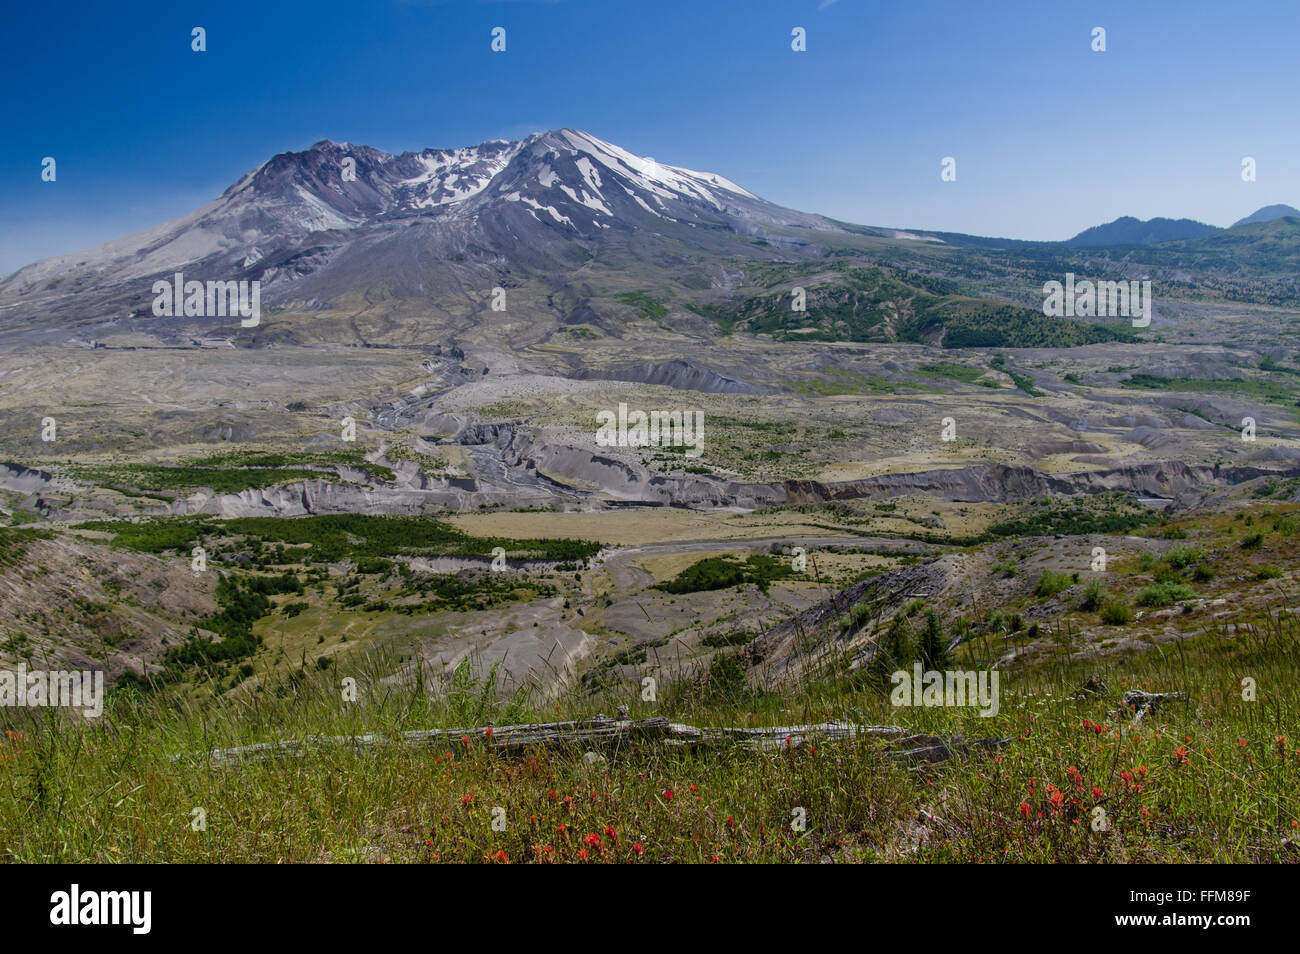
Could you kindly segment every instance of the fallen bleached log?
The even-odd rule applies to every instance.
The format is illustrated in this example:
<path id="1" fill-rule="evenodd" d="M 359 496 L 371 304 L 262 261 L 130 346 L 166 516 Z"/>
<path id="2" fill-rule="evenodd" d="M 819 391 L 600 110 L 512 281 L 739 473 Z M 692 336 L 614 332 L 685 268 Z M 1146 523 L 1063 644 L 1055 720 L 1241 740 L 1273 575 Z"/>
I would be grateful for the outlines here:
<path id="1" fill-rule="evenodd" d="M 1134 728 L 1141 724 L 1145 716 L 1167 701 L 1183 699 L 1183 692 L 1152 693 L 1141 690 L 1128 690 L 1123 697 L 1123 704 L 1131 709 L 1135 709 L 1136 713 L 1129 727 Z"/>
<path id="2" fill-rule="evenodd" d="M 959 736 L 908 735 L 904 727 L 831 722 L 803 725 L 768 727 L 697 727 L 673 722 L 661 717 L 636 720 L 599 715 L 587 720 L 507 726 L 490 726 L 406 731 L 396 735 L 317 736 L 213 750 L 207 756 L 219 764 L 302 756 L 313 750 L 334 749 L 362 752 L 393 744 L 420 746 L 432 749 L 474 745 L 490 747 L 494 751 L 510 753 L 543 746 L 607 747 L 625 742 L 658 741 L 668 745 L 701 748 L 732 746 L 764 751 L 795 748 L 814 741 L 843 741 L 869 737 L 887 741 L 891 756 L 910 762 L 937 762 L 975 750 L 990 751 L 1010 741 L 1005 739 L 966 740 Z"/>

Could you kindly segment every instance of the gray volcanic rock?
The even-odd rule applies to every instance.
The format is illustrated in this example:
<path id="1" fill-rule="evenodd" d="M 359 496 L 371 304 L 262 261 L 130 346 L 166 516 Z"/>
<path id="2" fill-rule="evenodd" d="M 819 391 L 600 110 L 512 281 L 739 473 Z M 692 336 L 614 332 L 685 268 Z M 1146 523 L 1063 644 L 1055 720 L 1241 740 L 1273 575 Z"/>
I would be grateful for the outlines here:
<path id="1" fill-rule="evenodd" d="M 753 384 L 722 375 L 709 369 L 698 367 L 684 360 L 674 360 L 646 363 L 605 370 L 584 370 L 575 375 L 579 379 L 599 379 L 651 384 L 710 393 L 751 394 L 773 393 L 774 389 L 763 385 Z"/>
<path id="2" fill-rule="evenodd" d="M 1178 444 L 1177 437 L 1164 427 L 1157 427 L 1139 426 L 1122 435 L 1122 439 L 1128 442 L 1139 444 L 1148 449 L 1156 449 Z"/>
<path id="3" fill-rule="evenodd" d="M 0 463 L 0 489 L 26 494 L 35 494 L 56 489 L 72 489 L 72 483 L 66 479 L 60 478 L 46 471 L 13 463 Z"/>
<path id="4" fill-rule="evenodd" d="M 1261 477 L 1287 477 L 1300 475 L 1300 465 L 1272 470 L 1246 466 L 1190 465 L 1182 461 L 1174 460 L 1120 465 L 1107 469 L 1061 474 L 1043 474 L 1030 468 L 988 464 L 907 474 L 888 474 L 860 480 L 828 483 L 804 480 L 784 482 L 787 495 L 791 503 L 809 503 L 837 499 L 880 498 L 921 492 L 955 502 L 1009 502 L 1033 500 L 1055 495 L 1093 494 L 1111 491 L 1126 491 L 1140 497 L 1170 499 L 1208 493 L 1212 488 L 1233 485 Z"/>
<path id="5" fill-rule="evenodd" d="M 506 460 L 516 471 L 533 472 L 554 484 L 597 495 L 607 501 L 691 507 L 732 507 L 751 509 L 786 502 L 785 489 L 767 484 L 737 482 L 705 475 L 667 476 L 653 472 L 629 455 L 593 452 L 586 448 L 563 443 L 519 429 L 507 449 Z"/>
<path id="6" fill-rule="evenodd" d="M 1028 467 L 1009 467 L 998 464 L 982 464 L 962 468 L 940 469 L 907 474 L 886 474 L 859 480 L 827 483 L 805 480 L 786 481 L 784 485 L 791 503 L 809 503 L 828 500 L 860 498 L 883 498 L 913 493 L 926 493 L 952 501 L 1000 501 L 1036 499 L 1045 496 L 1049 490 L 1048 478 Z"/>
<path id="7" fill-rule="evenodd" d="M 1106 449 L 1100 445 L 1089 441 L 1073 440 L 1036 443 L 1027 446 L 1026 451 L 1030 457 L 1039 458 L 1061 454 L 1104 454 Z"/>

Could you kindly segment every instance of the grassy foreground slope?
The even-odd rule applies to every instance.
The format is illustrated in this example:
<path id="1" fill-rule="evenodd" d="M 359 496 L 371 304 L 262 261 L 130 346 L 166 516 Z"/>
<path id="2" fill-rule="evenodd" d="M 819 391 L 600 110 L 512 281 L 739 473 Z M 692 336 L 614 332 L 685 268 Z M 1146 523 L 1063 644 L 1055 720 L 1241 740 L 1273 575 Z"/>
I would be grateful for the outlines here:
<path id="1" fill-rule="evenodd" d="M 116 693 L 99 722 L 9 730 L 0 759 L 0 843 L 6 860 L 33 862 L 141 861 L 646 862 L 862 861 L 1089 862 L 1294 862 L 1300 833 L 1300 689 L 1293 678 L 1300 660 L 1300 627 L 1290 614 L 1276 613 L 1227 633 L 1080 664 L 1067 661 L 1067 650 L 1030 670 L 1002 673 L 1000 713 L 983 719 L 972 709 L 891 707 L 887 687 L 831 668 L 782 694 L 751 689 L 733 666 L 717 661 L 704 679 L 660 687 L 657 703 L 641 702 L 639 685 L 621 686 L 602 699 L 574 694 L 543 706 L 521 696 L 506 701 L 463 667 L 433 696 L 424 675 L 378 653 L 359 653 L 332 671 L 296 675 L 264 692 L 200 703 L 162 694 Z M 776 725 L 840 719 L 1011 740 L 995 754 L 913 769 L 890 759 L 878 742 L 822 743 L 773 752 L 680 749 L 660 743 L 629 744 L 595 759 L 563 746 L 504 756 L 467 743 L 435 751 L 393 743 L 360 753 L 340 744 L 295 757 L 218 767 L 198 752 L 256 741 L 584 717 L 624 704 L 634 717 L 660 715 L 697 725 Z M 1119 700 L 1129 688 L 1183 692 L 1187 700 L 1164 705 L 1136 724 Z M 343 701 L 346 677 L 357 679 L 356 702 Z M 1254 680 L 1255 700 L 1242 698 L 1246 678 Z M 806 830 L 791 827 L 803 808 Z"/>

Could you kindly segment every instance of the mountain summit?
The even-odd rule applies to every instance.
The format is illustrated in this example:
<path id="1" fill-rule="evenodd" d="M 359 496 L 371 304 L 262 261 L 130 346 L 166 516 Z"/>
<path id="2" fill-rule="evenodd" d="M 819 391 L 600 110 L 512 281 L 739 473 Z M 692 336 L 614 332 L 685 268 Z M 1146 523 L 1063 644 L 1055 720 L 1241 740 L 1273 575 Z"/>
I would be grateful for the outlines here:
<path id="1" fill-rule="evenodd" d="M 673 166 L 636 155 L 585 132 L 567 128 L 535 134 L 519 142 L 496 140 L 469 147 L 390 154 L 367 146 L 321 141 L 304 151 L 279 154 L 242 177 L 214 201 L 181 218 L 83 252 L 40 261 L 15 272 L 0 287 L 0 317 L 38 309 L 52 315 L 71 309 L 84 319 L 137 311 L 152 280 L 184 270 L 188 280 L 260 280 L 267 303 L 329 299 L 367 282 L 384 281 L 387 295 L 425 297 L 441 283 L 429 274 L 433 264 L 500 265 L 539 270 L 569 268 L 614 242 L 648 255 L 648 244 L 682 243 L 691 248 L 715 251 L 741 243 L 800 244 L 768 231 L 841 232 L 831 221 L 771 204 L 720 175 Z"/>
<path id="2" fill-rule="evenodd" d="M 1066 241 L 1067 245 L 1082 247 L 1121 245 L 1145 245 L 1172 240 L 1201 238 L 1218 231 L 1217 227 L 1186 218 L 1176 220 L 1160 217 L 1144 221 L 1131 216 L 1124 216 L 1106 224 L 1092 227 L 1083 231 Z"/>
<path id="3" fill-rule="evenodd" d="M 1263 207 L 1250 215 L 1243 218 L 1234 223 L 1232 227 L 1259 222 L 1266 222 L 1289 216 L 1300 217 L 1300 210 L 1285 204 L 1275 204 Z"/>

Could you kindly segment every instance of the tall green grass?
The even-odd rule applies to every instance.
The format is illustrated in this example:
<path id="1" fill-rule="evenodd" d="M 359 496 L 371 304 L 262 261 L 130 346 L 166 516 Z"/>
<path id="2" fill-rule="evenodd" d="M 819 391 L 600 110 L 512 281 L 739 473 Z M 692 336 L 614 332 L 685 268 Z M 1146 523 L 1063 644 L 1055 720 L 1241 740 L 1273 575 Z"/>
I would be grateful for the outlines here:
<path id="1" fill-rule="evenodd" d="M 469 662 L 447 676 L 381 650 L 359 653 L 324 672 L 299 673 L 257 690 L 197 697 L 193 690 L 113 694 L 101 720 L 56 719 L 49 710 L 0 709 L 10 725 L 0 765 L 0 840 L 6 860 L 27 862 L 596 861 L 783 861 L 1230 862 L 1295 860 L 1286 840 L 1300 836 L 1300 693 L 1294 675 L 1300 662 L 1300 634 L 1292 615 L 1278 613 L 1211 636 L 1161 644 L 1146 652 L 1084 660 L 1066 631 L 1050 656 L 1031 669 L 1002 671 L 1000 712 L 987 720 L 972 709 L 892 707 L 887 690 L 834 655 L 782 687 L 752 687 L 735 663 L 717 662 L 702 673 L 660 674 L 656 701 L 644 701 L 639 677 L 592 696 L 572 687 L 554 698 L 483 675 Z M 914 732 L 1011 739 L 995 756 L 972 756 L 921 770 L 891 759 L 880 742 L 821 743 L 770 753 L 735 749 L 689 750 L 662 743 L 627 744 L 586 760 L 582 748 L 557 746 L 509 756 L 467 743 L 427 749 L 396 742 L 401 730 L 583 718 L 624 705 L 634 718 L 661 716 L 698 725 L 783 725 L 837 719 L 901 725 Z M 218 766 L 201 753 L 263 741 L 368 734 L 381 738 L 373 749 L 329 742 L 302 755 Z M 1119 700 L 1127 688 L 1185 693 L 1137 723 Z M 995 637 L 979 636 L 958 648 L 953 667 L 986 668 L 1004 648 Z M 356 702 L 344 701 L 343 679 L 356 679 Z M 1245 678 L 1254 679 L 1255 701 L 1242 699 Z M 194 830 L 195 808 L 206 812 L 206 831 Z M 494 808 L 504 809 L 505 830 L 493 829 Z M 803 810 L 807 829 L 791 827 Z"/>

